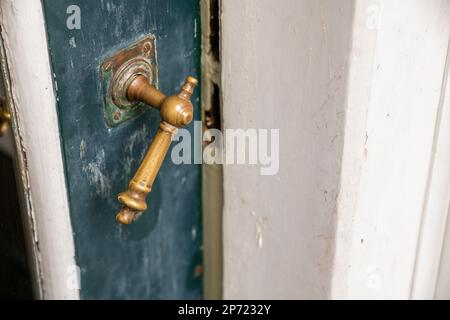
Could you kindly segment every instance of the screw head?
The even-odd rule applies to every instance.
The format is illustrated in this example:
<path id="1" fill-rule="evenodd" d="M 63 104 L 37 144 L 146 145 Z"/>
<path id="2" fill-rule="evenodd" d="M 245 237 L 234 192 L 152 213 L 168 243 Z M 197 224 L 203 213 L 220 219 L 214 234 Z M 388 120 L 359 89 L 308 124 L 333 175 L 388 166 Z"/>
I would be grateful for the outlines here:
<path id="1" fill-rule="evenodd" d="M 149 42 L 147 42 L 143 44 L 142 51 L 144 55 L 149 56 L 152 48 L 152 44 Z"/>

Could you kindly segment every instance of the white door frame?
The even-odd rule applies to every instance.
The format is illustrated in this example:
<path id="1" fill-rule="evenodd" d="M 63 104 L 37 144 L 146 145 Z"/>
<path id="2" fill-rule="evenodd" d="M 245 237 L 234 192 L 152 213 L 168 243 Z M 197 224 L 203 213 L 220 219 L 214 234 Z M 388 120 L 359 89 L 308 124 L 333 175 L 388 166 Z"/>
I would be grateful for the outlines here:
<path id="1" fill-rule="evenodd" d="M 16 145 L 20 175 L 20 183 L 23 187 L 23 208 L 26 213 L 27 230 L 29 245 L 33 250 L 31 255 L 35 273 L 36 296 L 46 299 L 79 299 L 78 280 L 79 276 L 75 262 L 75 253 L 64 170 L 61 143 L 56 106 L 56 97 L 57 85 L 52 76 L 49 58 L 43 9 L 40 0 L 1 0 L 0 5 L 0 16 L 2 47 L 2 63 L 8 100 L 12 117 L 12 127 Z"/>

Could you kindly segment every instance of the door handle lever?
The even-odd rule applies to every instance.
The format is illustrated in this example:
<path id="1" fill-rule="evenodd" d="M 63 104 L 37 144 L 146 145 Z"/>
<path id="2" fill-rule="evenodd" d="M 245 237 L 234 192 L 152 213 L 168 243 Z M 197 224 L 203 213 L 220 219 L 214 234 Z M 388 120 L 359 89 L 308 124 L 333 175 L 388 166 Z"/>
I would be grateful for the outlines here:
<path id="1" fill-rule="evenodd" d="M 134 176 L 129 183 L 128 189 L 118 195 L 119 202 L 123 205 L 116 217 L 117 221 L 122 224 L 129 224 L 138 219 L 147 208 L 146 197 L 151 190 L 154 181 L 163 162 L 171 143 L 173 135 L 177 132 L 178 128 L 184 127 L 192 121 L 193 117 L 193 106 L 190 100 L 198 81 L 192 77 L 187 78 L 179 93 L 168 97 L 154 86 L 150 84 L 145 76 L 138 75 L 130 81 L 126 92 L 128 100 L 132 102 L 142 102 L 160 110 L 161 120 L 158 130 L 146 154 Z"/>

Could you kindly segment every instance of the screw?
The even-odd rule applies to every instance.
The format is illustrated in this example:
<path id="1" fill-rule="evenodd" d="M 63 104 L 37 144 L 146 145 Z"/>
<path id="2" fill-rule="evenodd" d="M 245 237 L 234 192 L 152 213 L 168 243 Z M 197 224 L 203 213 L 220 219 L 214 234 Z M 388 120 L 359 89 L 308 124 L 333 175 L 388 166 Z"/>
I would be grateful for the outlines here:
<path id="1" fill-rule="evenodd" d="M 115 111 L 117 112 L 114 112 L 113 116 L 114 120 L 118 121 L 119 119 L 120 121 L 121 115 L 120 111 Z"/>

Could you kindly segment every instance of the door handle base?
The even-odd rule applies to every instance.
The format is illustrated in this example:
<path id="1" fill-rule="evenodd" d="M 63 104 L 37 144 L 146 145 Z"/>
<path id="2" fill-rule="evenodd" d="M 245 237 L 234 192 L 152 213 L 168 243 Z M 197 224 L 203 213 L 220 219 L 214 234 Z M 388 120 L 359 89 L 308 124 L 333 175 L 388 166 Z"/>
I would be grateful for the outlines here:
<path id="1" fill-rule="evenodd" d="M 126 48 L 119 51 L 115 54 L 104 61 L 100 68 L 100 75 L 103 94 L 104 99 L 103 104 L 103 110 L 105 122 L 108 127 L 115 127 L 120 124 L 136 117 L 148 110 L 148 106 L 139 101 L 130 101 L 127 97 L 127 89 L 132 75 L 141 75 L 146 77 L 148 82 L 156 88 L 158 87 L 158 67 L 156 57 L 156 49 L 155 36 L 148 35 Z"/>

